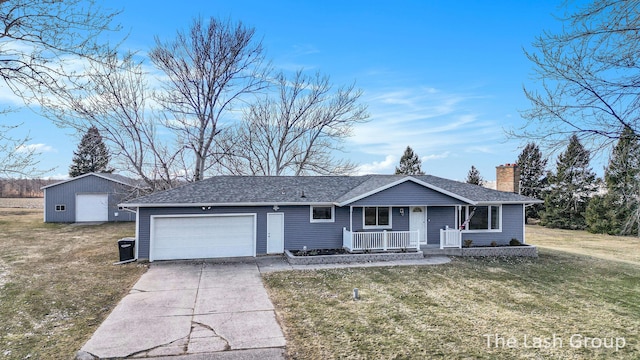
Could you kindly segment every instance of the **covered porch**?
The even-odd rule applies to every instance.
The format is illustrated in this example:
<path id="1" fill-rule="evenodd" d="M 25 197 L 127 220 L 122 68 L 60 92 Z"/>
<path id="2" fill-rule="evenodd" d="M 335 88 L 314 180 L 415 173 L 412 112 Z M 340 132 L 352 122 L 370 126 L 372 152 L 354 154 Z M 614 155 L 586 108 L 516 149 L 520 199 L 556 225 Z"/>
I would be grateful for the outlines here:
<path id="1" fill-rule="evenodd" d="M 426 249 L 460 249 L 462 245 L 462 232 L 454 227 L 458 220 L 458 206 L 444 206 L 430 207 L 425 206 L 403 206 L 399 207 L 379 206 L 350 206 L 349 228 L 343 227 L 342 233 L 343 247 L 350 252 L 389 251 L 418 251 Z M 431 217 L 426 216 L 430 212 Z"/>
<path id="2" fill-rule="evenodd" d="M 354 252 L 361 251 L 365 252 L 370 251 L 391 251 L 398 250 L 405 251 L 410 249 L 415 250 L 420 250 L 421 245 L 426 245 L 426 241 L 424 244 L 419 241 L 419 231 L 384 231 L 352 232 L 343 227 L 343 247 L 350 252 Z"/>

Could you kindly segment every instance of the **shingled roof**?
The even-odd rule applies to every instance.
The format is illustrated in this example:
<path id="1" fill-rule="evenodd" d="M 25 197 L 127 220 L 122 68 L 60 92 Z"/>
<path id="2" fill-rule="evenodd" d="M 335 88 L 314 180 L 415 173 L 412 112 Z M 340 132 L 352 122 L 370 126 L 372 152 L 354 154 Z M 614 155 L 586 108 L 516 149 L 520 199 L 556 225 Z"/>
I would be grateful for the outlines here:
<path id="1" fill-rule="evenodd" d="M 121 205 L 129 207 L 170 207 L 216 205 L 271 205 L 275 203 L 280 205 L 333 204 L 347 205 L 352 200 L 404 181 L 413 181 L 444 193 L 448 193 L 472 203 L 535 203 L 541 201 L 517 194 L 498 191 L 429 175 L 414 176 L 394 175 L 365 175 L 356 176 L 218 176 L 135 199 Z"/>

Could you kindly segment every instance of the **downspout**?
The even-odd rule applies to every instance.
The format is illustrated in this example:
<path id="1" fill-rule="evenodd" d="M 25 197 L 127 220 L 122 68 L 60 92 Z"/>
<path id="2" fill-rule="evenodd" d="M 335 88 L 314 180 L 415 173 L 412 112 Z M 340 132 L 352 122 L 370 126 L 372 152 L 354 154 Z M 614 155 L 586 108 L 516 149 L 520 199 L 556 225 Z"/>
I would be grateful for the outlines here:
<path id="1" fill-rule="evenodd" d="M 126 207 L 122 207 L 123 211 L 127 211 L 133 213 L 135 213 L 136 217 L 135 222 L 136 222 L 135 235 L 135 246 L 134 259 L 121 262 L 118 264 L 122 264 L 136 261 L 138 260 L 139 240 L 139 208 L 135 208 L 135 210 Z"/>

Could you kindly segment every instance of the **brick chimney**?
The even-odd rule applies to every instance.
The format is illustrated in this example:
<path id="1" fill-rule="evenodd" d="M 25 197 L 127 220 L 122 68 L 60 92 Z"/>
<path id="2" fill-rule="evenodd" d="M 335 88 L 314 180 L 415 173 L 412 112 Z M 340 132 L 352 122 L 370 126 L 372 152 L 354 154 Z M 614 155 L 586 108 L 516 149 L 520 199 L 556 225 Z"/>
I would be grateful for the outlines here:
<path id="1" fill-rule="evenodd" d="M 513 163 L 507 163 L 507 164 L 496 166 L 496 189 L 499 191 L 519 193 L 520 170 L 517 164 Z"/>

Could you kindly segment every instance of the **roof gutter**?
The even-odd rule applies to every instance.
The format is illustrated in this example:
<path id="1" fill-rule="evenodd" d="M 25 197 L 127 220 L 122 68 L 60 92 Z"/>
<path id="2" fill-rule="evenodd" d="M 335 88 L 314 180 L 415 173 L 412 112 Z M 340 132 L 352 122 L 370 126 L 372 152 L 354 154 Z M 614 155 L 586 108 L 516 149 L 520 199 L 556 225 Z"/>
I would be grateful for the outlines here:
<path id="1" fill-rule="evenodd" d="M 311 206 L 334 205 L 341 206 L 332 202 L 307 202 L 303 203 L 299 202 L 287 202 L 269 201 L 271 202 L 249 203 L 178 203 L 150 203 L 146 204 L 142 203 L 129 203 L 117 204 L 121 207 L 139 208 L 162 207 L 170 207 L 175 208 L 211 206 L 266 206 L 270 207 L 274 205 L 285 206 Z"/>

